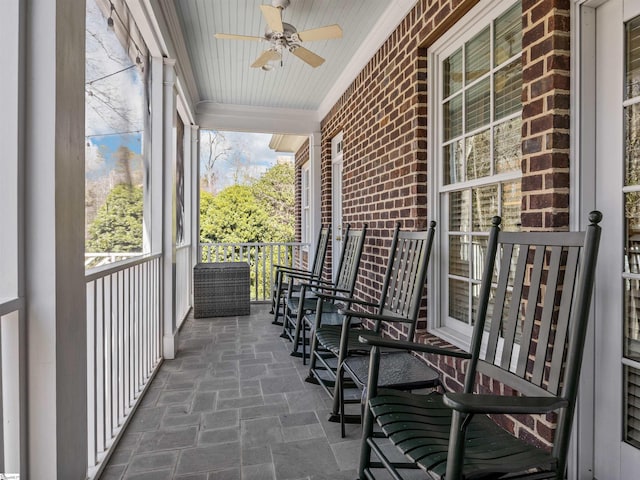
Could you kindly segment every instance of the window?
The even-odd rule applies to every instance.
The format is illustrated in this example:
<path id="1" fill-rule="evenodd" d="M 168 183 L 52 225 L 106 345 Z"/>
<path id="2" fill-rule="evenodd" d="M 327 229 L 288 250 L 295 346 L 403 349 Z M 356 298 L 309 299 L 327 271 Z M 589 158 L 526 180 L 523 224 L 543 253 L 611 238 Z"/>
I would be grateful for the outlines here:
<path id="1" fill-rule="evenodd" d="M 440 314 L 431 317 L 444 319 L 439 326 L 443 334 L 456 344 L 466 346 L 471 333 L 479 291 L 487 240 L 487 234 L 493 215 L 502 215 L 504 230 L 517 230 L 520 224 L 521 130 L 521 93 L 522 89 L 521 42 L 521 3 L 496 2 L 495 7 L 485 8 L 479 18 L 478 11 L 472 11 L 465 25 L 458 25 L 456 38 L 443 39 L 430 53 L 430 65 L 434 65 L 430 90 L 435 92 L 429 117 L 434 119 L 433 155 L 438 173 L 434 177 L 435 206 L 444 254 L 440 269 L 441 280 L 440 305 Z"/>
<path id="2" fill-rule="evenodd" d="M 640 262 L 638 258 L 640 241 L 640 41 L 640 16 L 632 19 L 625 25 L 625 84 L 623 104 L 624 114 L 624 158 L 625 180 L 624 192 L 625 204 L 625 271 L 623 275 L 624 287 L 624 342 L 623 346 L 624 366 L 624 392 L 625 398 L 624 441 L 640 449 L 640 307 L 637 302 L 640 295 Z"/>
<path id="3" fill-rule="evenodd" d="M 147 50 L 123 0 L 86 0 L 86 39 L 85 130 L 86 142 L 85 173 L 86 181 L 85 204 L 85 265 L 89 268 L 143 254 L 143 219 L 145 191 L 145 157 L 147 153 L 147 130 L 150 123 L 148 99 L 149 71 L 147 63 Z"/>
<path id="4" fill-rule="evenodd" d="M 312 241 L 311 236 L 311 223 L 310 194 L 310 166 L 308 161 L 302 168 L 302 212 L 301 227 L 302 243 L 309 243 Z"/>

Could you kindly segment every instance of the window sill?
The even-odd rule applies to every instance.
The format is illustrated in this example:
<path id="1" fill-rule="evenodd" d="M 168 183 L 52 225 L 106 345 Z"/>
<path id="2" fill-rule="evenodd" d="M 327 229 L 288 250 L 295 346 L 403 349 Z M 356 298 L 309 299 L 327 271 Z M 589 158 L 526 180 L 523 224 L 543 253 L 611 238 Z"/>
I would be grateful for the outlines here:
<path id="1" fill-rule="evenodd" d="M 434 337 L 443 341 L 452 346 L 468 352 L 470 348 L 471 337 L 457 330 L 450 327 L 441 327 L 437 328 L 428 328 L 425 334 L 420 335 L 418 341 L 423 341 L 422 338 L 428 339 L 429 337 L 433 338 Z"/>

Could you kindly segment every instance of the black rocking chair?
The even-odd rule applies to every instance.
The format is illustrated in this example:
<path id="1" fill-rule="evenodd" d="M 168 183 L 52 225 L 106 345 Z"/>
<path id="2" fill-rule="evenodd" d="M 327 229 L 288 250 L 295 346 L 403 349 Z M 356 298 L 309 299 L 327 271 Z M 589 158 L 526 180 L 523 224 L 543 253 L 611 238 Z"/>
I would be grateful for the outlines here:
<path id="1" fill-rule="evenodd" d="M 319 383 L 333 399 L 333 405 L 329 420 L 337 422 L 344 418 L 341 414 L 341 388 L 345 385 L 336 380 L 343 375 L 342 363 L 350 355 L 369 355 L 370 346 L 358 342 L 359 335 L 364 332 L 382 335 L 383 324 L 394 324 L 407 330 L 409 338 L 413 338 L 420 309 L 426 279 L 427 269 L 435 232 L 435 222 L 431 222 L 430 228 L 426 231 L 418 232 L 401 231 L 398 224 L 395 230 L 386 267 L 384 281 L 378 303 L 367 302 L 356 298 L 343 298 L 337 299 L 344 303 L 344 311 L 324 313 L 322 301 L 336 299 L 335 296 L 319 294 L 318 306 L 315 314 L 305 315 L 304 320 L 312 334 L 309 375 L 306 380 L 312 383 Z M 363 317 L 374 321 L 371 329 L 364 328 L 359 322 Z M 356 306 L 359 311 L 352 310 Z"/>
<path id="2" fill-rule="evenodd" d="M 276 325 L 281 325 L 284 323 L 279 321 L 279 317 L 284 310 L 284 306 L 285 293 L 289 287 L 288 274 L 296 275 L 298 279 L 303 279 L 307 281 L 314 279 L 320 279 L 323 271 L 326 253 L 330 237 L 330 227 L 321 228 L 316 245 L 314 260 L 311 269 L 307 270 L 283 265 L 275 265 L 275 271 L 271 295 L 271 311 L 274 315 L 272 323 Z M 299 282 L 291 287 L 294 291 L 299 292 L 300 288 Z"/>
<path id="3" fill-rule="evenodd" d="M 489 239 L 477 307 L 470 353 L 446 350 L 422 344 L 363 335 L 360 340 L 371 348 L 368 390 L 364 419 L 359 474 L 360 479 L 388 478 L 401 479 L 411 470 L 421 469 L 427 474 L 425 478 L 453 480 L 465 479 L 540 478 L 564 479 L 568 448 L 594 280 L 596 261 L 601 229 L 598 225 L 602 217 L 599 212 L 592 212 L 586 232 L 520 233 L 499 232 L 500 217 L 494 217 Z M 417 395 L 378 387 L 380 349 L 392 347 L 419 352 L 460 357 L 467 360 L 463 393 Z M 547 414 L 555 411 L 556 425 L 552 446 L 549 450 L 526 442 L 499 427 L 488 415 Z M 478 394 L 477 373 L 490 377 L 518 392 L 518 396 Z M 404 455 L 407 461 L 397 462 L 388 458 L 385 446 L 390 440 Z"/>
<path id="4" fill-rule="evenodd" d="M 306 364 L 306 329 L 302 327 L 302 318 L 304 314 L 314 312 L 317 307 L 317 298 L 316 294 L 320 292 L 346 298 L 352 297 L 356 282 L 367 228 L 366 223 L 361 230 L 352 230 L 350 225 L 347 225 L 344 236 L 344 245 L 339 260 L 336 282 L 331 282 L 320 279 L 314 279 L 302 282 L 299 292 L 293 292 L 294 280 L 298 277 L 292 273 L 288 275 L 289 281 L 289 287 L 285 302 L 285 309 L 283 331 L 282 337 L 292 339 L 293 345 L 292 356 L 302 356 Z M 331 311 L 336 312 L 339 308 L 336 300 L 328 300 L 323 303 L 323 312 Z M 297 351 L 302 338 L 303 348 L 302 352 Z"/>

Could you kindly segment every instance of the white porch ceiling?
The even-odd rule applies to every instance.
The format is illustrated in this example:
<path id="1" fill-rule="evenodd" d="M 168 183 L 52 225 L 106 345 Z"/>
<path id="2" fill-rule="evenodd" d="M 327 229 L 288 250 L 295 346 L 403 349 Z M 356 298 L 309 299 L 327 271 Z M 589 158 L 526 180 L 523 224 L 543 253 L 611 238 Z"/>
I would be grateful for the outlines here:
<path id="1" fill-rule="evenodd" d="M 291 0 L 291 5 L 283 11 L 283 20 L 301 31 L 338 23 L 343 31 L 343 39 L 309 42 L 303 45 L 327 60 L 324 64 L 314 69 L 287 52 L 283 57 L 283 66 L 267 72 L 249 66 L 270 45 L 266 42 L 223 40 L 214 38 L 214 33 L 232 33 L 242 35 L 263 36 L 266 24 L 258 6 L 262 4 L 271 4 L 271 0 L 159 0 L 179 65 L 178 74 L 195 107 L 198 122 L 204 128 L 225 128 L 225 124 L 237 130 L 270 131 L 276 133 L 309 133 L 319 129 L 319 122 L 379 47 L 414 4 L 416 0 Z"/>

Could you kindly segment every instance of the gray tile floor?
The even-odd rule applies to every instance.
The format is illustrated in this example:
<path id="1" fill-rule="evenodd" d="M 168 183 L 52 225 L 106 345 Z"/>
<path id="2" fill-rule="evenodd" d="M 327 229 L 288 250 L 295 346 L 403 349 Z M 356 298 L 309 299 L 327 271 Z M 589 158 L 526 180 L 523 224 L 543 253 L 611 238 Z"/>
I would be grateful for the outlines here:
<path id="1" fill-rule="evenodd" d="M 303 382 L 308 370 L 300 359 L 289 356 L 291 344 L 280 338 L 281 327 L 272 325 L 267 305 L 252 305 L 252 315 L 244 317 L 195 319 L 190 316 L 181 330 L 177 359 L 164 362 L 103 473 L 100 480 L 160 480 L 169 479 L 192 480 L 294 480 L 355 479 L 359 450 L 359 425 L 347 425 L 347 438 L 340 438 L 339 424 L 326 422 L 331 400 L 319 386 Z"/>

